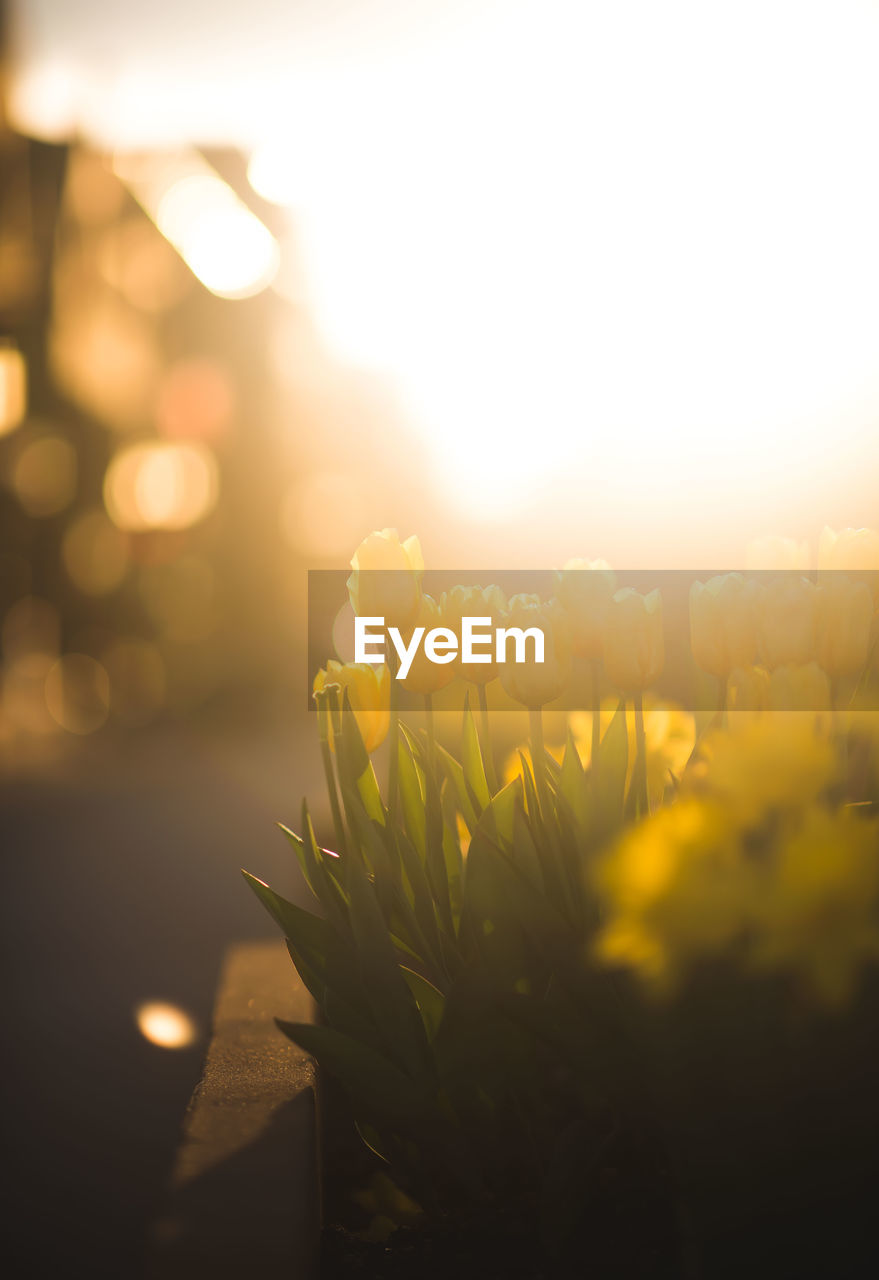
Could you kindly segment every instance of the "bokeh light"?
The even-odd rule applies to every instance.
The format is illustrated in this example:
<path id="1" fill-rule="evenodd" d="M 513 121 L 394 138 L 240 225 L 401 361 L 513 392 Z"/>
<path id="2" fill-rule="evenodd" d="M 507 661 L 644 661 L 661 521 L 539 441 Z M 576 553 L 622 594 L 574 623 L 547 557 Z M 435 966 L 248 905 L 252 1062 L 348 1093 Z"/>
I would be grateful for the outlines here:
<path id="1" fill-rule="evenodd" d="M 99 730 L 107 720 L 110 704 L 110 681 L 105 668 L 91 656 L 80 653 L 72 653 L 64 656 L 53 664 L 46 676 L 45 689 L 46 704 L 53 719 L 64 729 L 73 734 L 84 736 Z"/>
<path id="2" fill-rule="evenodd" d="M 129 566 L 129 554 L 125 537 L 100 508 L 93 508 L 82 513 L 65 531 L 62 543 L 62 560 L 70 579 L 79 590 L 88 595 L 100 596 L 108 594 L 117 588 L 124 578 Z"/>
<path id="3" fill-rule="evenodd" d="M 205 445 L 144 442 L 121 450 L 111 461 L 104 480 L 104 501 L 110 517 L 119 528 L 130 531 L 142 531 L 154 529 L 177 530 L 185 529 L 204 519 L 214 507 L 218 494 L 218 470 L 213 453 Z"/>
<path id="4" fill-rule="evenodd" d="M 193 1018 L 181 1007 L 165 1001 L 152 1001 L 141 1004 L 135 1011 L 135 1020 L 142 1035 L 151 1043 L 162 1048 L 173 1049 L 186 1048 L 195 1043 L 199 1035 L 197 1026 Z"/>
<path id="5" fill-rule="evenodd" d="M 9 84 L 6 108 L 12 124 L 22 131 L 51 142 L 61 142 L 76 131 L 79 113 L 85 94 L 82 72 L 73 61 L 57 57 L 47 57 L 24 68 Z"/>
<path id="6" fill-rule="evenodd" d="M 243 298 L 258 293 L 270 283 L 277 269 L 279 255 L 276 243 L 268 230 L 242 203 L 227 184 L 213 175 L 195 175 L 178 181 L 164 196 L 157 211 L 157 225 L 201 282 L 213 293 L 225 298 Z"/>
<path id="7" fill-rule="evenodd" d="M 129 217 L 108 229 L 102 238 L 99 253 L 99 267 L 102 278 L 135 307 L 147 313 L 158 314 L 180 303 L 185 297 L 192 283 L 192 277 L 170 245 L 165 241 L 152 224 L 140 217 Z"/>
<path id="8" fill-rule="evenodd" d="M 0 436 L 11 432 L 24 420 L 27 404 L 27 374 L 25 360 L 21 353 L 12 346 L 0 343 Z"/>
<path id="9" fill-rule="evenodd" d="M 158 432 L 167 438 L 212 441 L 222 438 L 228 431 L 235 405 L 235 395 L 229 376 L 217 362 L 206 358 L 191 358 L 178 361 L 169 368 L 163 377 L 159 388 L 156 407 L 156 424 Z"/>
<path id="10" fill-rule="evenodd" d="M 83 289 L 75 275 L 69 286 L 59 291 L 55 322 L 50 333 L 50 358 L 52 370 L 61 388 L 81 407 L 111 429 L 126 431 L 147 420 L 159 364 L 159 357 L 154 334 L 148 322 L 129 307 L 110 296 L 95 297 L 94 290 Z"/>
<path id="11" fill-rule="evenodd" d="M 67 439 L 58 435 L 45 435 L 25 445 L 16 458 L 12 472 L 13 488 L 20 504 L 28 514 L 37 517 L 52 516 L 65 509 L 75 497 L 77 477 L 77 459 L 75 449 Z"/>
<path id="12" fill-rule="evenodd" d="M 45 694 L 47 678 L 54 665 L 54 658 L 46 653 L 32 652 L 5 661 L 2 671 L 2 702 L 4 719 L 13 731 L 41 737 L 57 732 L 58 725 L 55 719 L 50 715 Z"/>
<path id="13" fill-rule="evenodd" d="M 238 299 L 256 295 L 270 284 L 279 266 L 279 250 L 275 238 L 204 158 L 191 150 L 171 155 L 117 155 L 113 168 L 162 233 L 205 287 L 221 298 Z"/>

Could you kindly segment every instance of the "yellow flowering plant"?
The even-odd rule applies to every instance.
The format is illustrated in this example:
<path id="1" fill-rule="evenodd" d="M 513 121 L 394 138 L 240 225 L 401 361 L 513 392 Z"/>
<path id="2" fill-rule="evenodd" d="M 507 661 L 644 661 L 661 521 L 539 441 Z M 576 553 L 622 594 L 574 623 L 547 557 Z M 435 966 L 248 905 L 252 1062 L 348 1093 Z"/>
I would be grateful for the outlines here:
<path id="1" fill-rule="evenodd" d="M 320 912 L 308 912 L 248 874 L 248 882 L 280 926 L 297 969 L 320 1009 L 320 1022 L 283 1026 L 346 1091 L 361 1136 L 398 1188 L 409 1221 L 477 1210 L 495 1218 L 509 1203 L 566 1276 L 582 1206 L 602 1203 L 599 1170 L 614 1160 L 638 1171 L 664 1206 L 651 1248 L 674 1252 L 671 1211 L 645 1108 L 657 1060 L 675 1048 L 691 1063 L 698 1021 L 769 1006 L 779 1027 L 797 1006 L 816 1019 L 855 1007 L 879 952 L 879 734 L 859 733 L 833 702 L 835 672 L 856 675 L 868 613 L 859 585 L 841 596 L 838 616 L 806 578 L 785 573 L 755 588 L 734 574 L 695 587 L 689 599 L 693 657 L 728 693 L 708 726 L 650 691 L 663 670 L 667 641 L 660 592 L 616 591 L 605 565 L 586 589 L 572 568 L 554 578 L 555 597 L 505 595 L 497 588 L 456 588 L 437 601 L 423 592 L 420 548 L 387 530 L 365 540 L 352 563 L 351 600 L 359 616 L 395 610 L 404 637 L 474 615 L 543 634 L 546 652 L 540 665 L 436 663 L 416 653 L 405 677 L 424 705 L 423 718 L 400 719 L 393 666 L 327 662 L 314 683 L 331 826 L 320 838 L 305 802 L 298 834 L 284 828 Z M 546 750 L 543 709 L 563 692 L 580 659 L 596 665 L 618 694 L 568 716 L 565 740 Z M 486 688 L 494 682 L 527 711 L 529 734 L 497 782 Z M 465 696 L 457 745 L 436 735 L 432 699 L 456 678 L 479 692 L 478 723 Z M 400 583 L 380 598 L 361 575 L 376 561 L 393 561 Z M 742 1012 L 741 1035 L 757 1046 L 766 1027 Z M 709 1016 L 698 1001 L 705 986 L 726 994 Z M 384 742 L 388 771 L 381 785 L 373 755 Z"/>

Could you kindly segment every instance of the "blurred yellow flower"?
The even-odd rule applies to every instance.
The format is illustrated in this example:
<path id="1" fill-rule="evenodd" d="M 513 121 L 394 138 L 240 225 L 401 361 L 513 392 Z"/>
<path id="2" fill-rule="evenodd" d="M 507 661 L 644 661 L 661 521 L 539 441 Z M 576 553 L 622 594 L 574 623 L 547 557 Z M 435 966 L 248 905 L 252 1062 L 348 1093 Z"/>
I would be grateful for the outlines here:
<path id="1" fill-rule="evenodd" d="M 661 595 L 657 589 L 644 596 L 630 588 L 624 588 L 613 596 L 606 623 L 604 639 L 604 659 L 606 672 L 611 682 L 625 692 L 642 691 L 655 681 L 664 666 L 664 642 Z"/>
<path id="2" fill-rule="evenodd" d="M 350 601 L 355 614 L 364 617 L 383 617 L 386 626 L 394 626 L 402 630 L 412 625 L 419 606 L 424 563 L 418 538 L 413 535 L 401 543 L 396 529 L 385 529 L 370 534 L 358 547 L 350 561 L 353 571 L 347 582 Z"/>
<path id="3" fill-rule="evenodd" d="M 845 808 L 832 812 L 813 805 L 804 813 L 802 823 L 783 839 L 779 851 L 762 869 L 760 888 L 753 907 L 755 924 L 750 959 L 756 970 L 789 972 L 797 976 L 816 999 L 833 1007 L 848 1002 L 865 959 L 879 960 L 879 823 Z"/>
<path id="4" fill-rule="evenodd" d="M 598 869 L 598 883 L 608 911 L 608 921 L 596 943 L 597 954 L 604 962 L 629 966 L 660 991 L 670 992 L 691 962 L 722 949 L 744 934 L 753 897 L 753 868 L 740 857 L 736 839 L 723 806 L 688 797 L 660 810 L 628 831 Z"/>
<path id="5" fill-rule="evenodd" d="M 555 577 L 557 598 L 567 612 L 571 623 L 574 654 L 591 659 L 602 657 L 604 628 L 615 588 L 615 576 L 609 565 L 602 559 L 589 560 L 571 559 Z"/>
<path id="6" fill-rule="evenodd" d="M 869 650 L 874 607 L 873 596 L 866 583 L 851 580 L 848 576 L 835 574 L 830 579 L 820 582 L 816 595 L 816 652 L 818 660 L 832 678 L 859 674 L 865 667 Z"/>
<path id="7" fill-rule="evenodd" d="M 734 668 L 749 666 L 754 660 L 757 642 L 756 588 L 739 574 L 730 573 L 711 578 L 706 583 L 694 582 L 691 587 L 689 600 L 691 645 L 694 659 L 703 670 L 725 681 Z"/>
<path id="8" fill-rule="evenodd" d="M 313 692 L 319 692 L 334 684 L 340 687 L 340 704 L 343 691 L 347 691 L 350 704 L 367 751 L 371 752 L 381 745 L 388 732 L 390 720 L 390 674 L 387 667 L 356 663 L 342 664 L 334 660 L 329 660 L 326 668 L 318 671 L 313 683 Z M 334 748 L 332 726 L 330 717 L 330 745 Z"/>
<path id="9" fill-rule="evenodd" d="M 862 571 L 879 576 L 879 531 L 867 528 L 847 528 L 837 531 L 825 526 L 820 536 L 818 551 L 818 570 Z"/>
<path id="10" fill-rule="evenodd" d="M 815 734 L 813 717 L 767 712 L 763 717 L 738 719 L 727 731 L 719 730 L 707 734 L 700 744 L 700 762 L 686 774 L 689 784 L 704 793 L 729 803 L 731 824 L 752 827 L 770 813 L 798 808 L 817 799 L 835 778 L 836 763 L 832 743 L 826 738 Z"/>
<path id="11" fill-rule="evenodd" d="M 727 680 L 727 689 L 726 700 L 728 715 L 737 717 L 745 713 L 759 713 L 767 709 L 769 702 L 770 675 L 763 667 L 752 665 L 736 668 L 731 671 Z"/>
<path id="12" fill-rule="evenodd" d="M 749 570 L 808 570 L 810 566 L 809 546 L 806 542 L 787 537 L 769 535 L 755 539 L 748 543 L 746 550 L 745 567 Z"/>
<path id="13" fill-rule="evenodd" d="M 555 599 L 543 604 L 537 595 L 518 594 L 510 598 L 508 609 L 503 625 L 522 629 L 537 628 L 544 632 L 544 662 L 538 664 L 530 659 L 525 662 L 516 662 L 509 659 L 503 664 L 501 678 L 504 689 L 515 700 L 532 709 L 539 708 L 561 695 L 569 682 L 571 665 L 571 643 L 569 622 L 565 612 Z"/>
<path id="14" fill-rule="evenodd" d="M 817 601 L 815 584 L 798 575 L 785 575 L 766 585 L 759 596 L 759 649 L 763 664 L 770 668 L 787 664 L 799 665 L 810 662 L 815 656 L 816 607 Z"/>
<path id="15" fill-rule="evenodd" d="M 768 705 L 770 710 L 777 712 L 789 711 L 796 712 L 822 712 L 831 710 L 831 689 L 829 680 L 824 670 L 817 663 L 813 662 L 796 666 L 780 666 L 773 671 L 769 679 L 768 690 Z"/>
<path id="16" fill-rule="evenodd" d="M 659 802 L 668 788 L 681 778 L 695 746 L 696 734 L 694 715 L 671 704 L 659 702 L 648 694 L 644 702 L 644 719 L 648 790 L 651 801 Z M 569 724 L 581 762 L 587 769 L 591 763 L 592 727 L 592 712 L 578 711 L 569 714 Z M 626 717 L 628 740 L 628 766 L 627 787 L 631 783 L 637 752 L 635 715 L 632 706 L 626 706 Z M 614 698 L 603 700 L 600 715 L 600 731 L 602 740 L 619 706 Z"/>
<path id="17" fill-rule="evenodd" d="M 420 645 L 416 650 L 405 678 L 400 683 L 407 689 L 413 692 L 423 694 L 431 694 L 447 686 L 454 678 L 456 674 L 455 663 L 438 663 L 428 659 L 424 646 Z M 412 627 L 423 626 L 426 632 L 438 627 L 448 625 L 437 602 L 428 594 L 423 594 Z M 408 647 L 411 640 L 411 631 L 403 637 Z"/>
<path id="18" fill-rule="evenodd" d="M 493 630 L 502 624 L 507 610 L 507 601 L 499 586 L 491 585 L 485 588 L 477 586 L 456 586 L 442 596 L 440 604 L 443 625 L 453 630 L 457 635 L 461 635 L 461 618 L 466 617 L 480 617 L 490 619 L 488 626 Z M 461 661 L 460 650 L 453 666 L 454 673 L 459 674 L 465 679 L 478 684 L 485 684 L 496 678 L 500 669 L 496 661 L 478 663 Z M 477 652 L 494 655 L 494 648 L 482 646 Z"/>

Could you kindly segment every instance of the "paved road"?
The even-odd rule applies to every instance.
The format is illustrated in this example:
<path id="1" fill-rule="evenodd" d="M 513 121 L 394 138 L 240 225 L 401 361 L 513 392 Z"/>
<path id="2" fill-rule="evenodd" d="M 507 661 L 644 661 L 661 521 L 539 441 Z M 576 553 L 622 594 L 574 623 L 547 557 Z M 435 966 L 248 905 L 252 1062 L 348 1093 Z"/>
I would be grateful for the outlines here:
<path id="1" fill-rule="evenodd" d="M 140 1244 L 174 1152 L 180 1117 L 199 1074 L 204 1042 L 181 1052 L 156 1048 L 139 1035 L 132 1012 L 141 1001 L 154 998 L 181 1004 L 207 1028 L 219 959 L 232 940 L 272 936 L 274 929 L 237 874 L 242 864 L 305 902 L 293 856 L 273 824 L 278 818 L 295 826 L 302 793 L 321 796 L 317 752 L 291 738 L 270 740 L 164 731 L 143 738 L 86 741 L 47 771 L 0 779 L 0 848 L 3 862 L 2 941 L 6 993 L 3 1005 L 6 1203 L 11 1221 L 3 1256 L 17 1259 L 13 1275 L 138 1276 Z"/>

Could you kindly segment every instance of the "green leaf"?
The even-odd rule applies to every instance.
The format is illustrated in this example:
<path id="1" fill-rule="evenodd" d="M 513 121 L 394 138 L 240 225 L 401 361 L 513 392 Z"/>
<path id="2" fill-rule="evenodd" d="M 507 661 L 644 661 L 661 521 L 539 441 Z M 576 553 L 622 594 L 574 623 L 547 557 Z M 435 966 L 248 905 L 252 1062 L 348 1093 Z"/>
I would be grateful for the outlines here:
<path id="1" fill-rule="evenodd" d="M 458 930 L 463 902 L 463 872 L 464 864 L 457 824 L 457 812 L 450 788 L 444 787 L 442 795 L 443 819 L 443 851 L 454 931 Z"/>
<path id="2" fill-rule="evenodd" d="M 468 692 L 465 699 L 462 736 L 462 765 L 465 781 L 475 809 L 480 814 L 490 802 L 490 794 L 475 722 L 470 709 Z"/>
<path id="3" fill-rule="evenodd" d="M 585 826 L 588 813 L 588 804 L 586 778 L 570 728 L 568 729 L 564 755 L 559 778 L 559 790 L 567 802 L 577 824 Z"/>
<path id="4" fill-rule="evenodd" d="M 406 829 L 415 847 L 422 859 L 426 859 L 427 845 L 427 837 L 425 803 L 421 780 L 407 740 L 403 739 L 400 743 L 398 758 L 399 773 L 398 778 L 399 791 Z"/>
<path id="5" fill-rule="evenodd" d="M 298 1046 L 314 1056 L 322 1068 L 337 1078 L 349 1094 L 356 1110 L 372 1118 L 405 1124 L 414 1121 L 425 1108 L 430 1096 L 428 1091 L 404 1073 L 383 1055 L 342 1032 L 332 1028 L 310 1024 L 290 1023 L 276 1018 L 279 1029 Z"/>
<path id="6" fill-rule="evenodd" d="M 474 832 L 478 819 L 478 814 L 468 787 L 461 764 L 448 752 L 441 745 L 437 744 L 437 752 L 440 763 L 452 785 L 458 806 L 469 832 Z"/>
<path id="7" fill-rule="evenodd" d="M 340 768 L 340 780 L 356 788 L 365 809 L 371 819 L 383 824 L 386 820 L 386 814 L 368 752 L 365 747 L 350 702 L 347 690 L 345 690 L 343 700 L 341 747 L 338 752 Z"/>
<path id="8" fill-rule="evenodd" d="M 479 826 L 500 848 L 508 850 L 512 847 L 514 835 L 515 813 L 517 802 L 521 803 L 522 791 L 522 780 L 517 777 L 498 791 L 484 810 L 479 820 Z"/>
<path id="9" fill-rule="evenodd" d="M 424 1025 L 428 1040 L 432 1043 L 441 1024 L 445 1005 L 445 999 L 442 993 L 424 977 L 405 966 L 401 966 L 401 972 L 417 1004 Z"/>
<path id="10" fill-rule="evenodd" d="M 303 982 L 317 1003 L 334 1024 L 343 1025 L 346 1030 L 354 1030 L 369 1042 L 375 1041 L 377 1032 L 361 1012 L 365 1004 L 360 966 L 353 948 L 347 940 L 339 935 L 327 920 L 311 914 L 280 896 L 263 882 L 243 871 L 245 880 L 285 933 L 289 952 Z"/>
<path id="11" fill-rule="evenodd" d="M 599 747 L 598 770 L 592 772 L 593 783 L 597 777 L 597 785 L 593 789 L 593 799 L 601 833 L 604 837 L 617 830 L 622 822 L 623 818 L 628 760 L 628 732 L 625 709 L 625 702 L 621 699 L 612 721 Z"/>
<path id="12" fill-rule="evenodd" d="M 346 899 L 340 884 L 336 867 L 340 862 L 339 857 L 331 857 L 312 840 L 305 840 L 280 822 L 279 828 L 285 837 L 293 847 L 305 880 L 314 897 L 329 911 L 336 909 L 344 915 Z"/>
<path id="13" fill-rule="evenodd" d="M 413 1078 L 430 1066 L 431 1060 L 423 1026 L 410 991 L 401 973 L 388 929 L 378 905 L 374 889 L 363 870 L 355 860 L 349 867 L 350 918 L 368 1004 L 384 1039 L 386 1052 Z"/>
<path id="14" fill-rule="evenodd" d="M 436 906 L 438 919 L 443 930 L 450 939 L 455 938 L 455 927 L 444 845 L 445 838 L 442 799 L 435 777 L 429 771 L 424 774 L 426 834 L 426 858 L 425 863 L 428 881 Z M 455 823 L 455 835 L 457 838 L 457 823 Z"/>
<path id="15" fill-rule="evenodd" d="M 328 926 L 325 920 L 308 912 L 279 895 L 264 882 L 242 869 L 242 875 L 247 883 L 287 937 L 301 939 L 305 947 L 323 947 Z"/>
<path id="16" fill-rule="evenodd" d="M 302 840 L 304 855 L 316 887 L 317 896 L 329 918 L 343 933 L 346 927 L 347 915 L 345 900 L 338 887 L 327 871 L 323 854 L 317 843 L 307 804 L 303 799 L 301 823 L 303 832 Z"/>
<path id="17" fill-rule="evenodd" d="M 406 899 L 406 905 L 412 913 L 412 936 L 421 942 L 422 958 L 432 970 L 443 969 L 443 952 L 436 915 L 435 903 L 425 869 L 414 847 L 402 832 L 398 841 L 405 875 L 411 890 L 411 907 Z"/>

